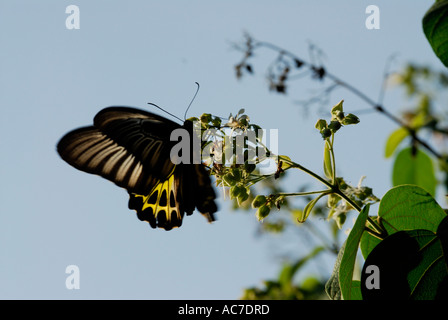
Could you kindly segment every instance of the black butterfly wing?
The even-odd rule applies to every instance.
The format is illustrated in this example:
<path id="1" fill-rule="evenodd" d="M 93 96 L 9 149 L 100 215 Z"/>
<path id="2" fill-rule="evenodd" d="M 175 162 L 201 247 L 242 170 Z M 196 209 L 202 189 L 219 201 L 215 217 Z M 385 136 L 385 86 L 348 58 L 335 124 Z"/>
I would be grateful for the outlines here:
<path id="1" fill-rule="evenodd" d="M 139 218 L 149 222 L 152 227 L 159 227 L 169 229 L 180 226 L 185 212 L 189 215 L 194 211 L 195 207 L 211 221 L 215 220 L 212 214 L 217 211 L 214 191 L 209 177 L 202 164 L 186 164 L 174 165 L 170 159 L 170 151 L 175 142 L 170 141 L 170 134 L 175 129 L 182 127 L 178 124 L 155 114 L 128 107 L 110 107 L 100 111 L 94 118 L 94 126 L 80 128 L 66 134 L 59 142 L 57 146 L 58 152 L 63 159 L 71 165 L 80 170 L 101 176 L 128 190 L 130 194 L 129 208 L 136 210 Z"/>
<path id="2" fill-rule="evenodd" d="M 173 144 L 170 140 L 171 131 L 182 126 L 174 122 L 151 113 L 129 107 L 110 107 L 100 111 L 94 118 L 94 126 L 79 128 L 68 133 L 58 142 L 57 151 L 64 160 L 74 167 L 85 172 L 99 175 L 132 192 L 142 194 L 148 193 L 151 189 L 161 181 L 166 180 L 173 171 L 175 166 L 170 160 L 170 150 Z"/>

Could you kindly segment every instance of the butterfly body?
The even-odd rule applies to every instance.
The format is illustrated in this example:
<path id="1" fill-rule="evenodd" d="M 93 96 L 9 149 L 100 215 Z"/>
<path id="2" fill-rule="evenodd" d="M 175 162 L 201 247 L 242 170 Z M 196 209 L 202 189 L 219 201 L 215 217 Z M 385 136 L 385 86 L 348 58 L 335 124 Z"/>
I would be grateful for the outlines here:
<path id="1" fill-rule="evenodd" d="M 173 130 L 183 128 L 192 136 L 192 123 L 188 120 L 182 125 L 155 114 L 130 107 L 109 107 L 102 110 L 95 116 L 93 126 L 76 129 L 66 134 L 58 143 L 57 150 L 62 159 L 81 171 L 102 176 L 130 192 L 129 208 L 136 210 L 138 219 L 149 222 L 152 228 L 163 228 L 167 230 L 181 226 L 184 214 L 191 215 L 196 207 L 210 222 L 215 220 L 213 213 L 218 210 L 214 201 L 216 197 L 208 174 L 204 165 L 189 163 L 174 164 L 170 158 L 171 149 L 178 142 L 169 140 Z"/>

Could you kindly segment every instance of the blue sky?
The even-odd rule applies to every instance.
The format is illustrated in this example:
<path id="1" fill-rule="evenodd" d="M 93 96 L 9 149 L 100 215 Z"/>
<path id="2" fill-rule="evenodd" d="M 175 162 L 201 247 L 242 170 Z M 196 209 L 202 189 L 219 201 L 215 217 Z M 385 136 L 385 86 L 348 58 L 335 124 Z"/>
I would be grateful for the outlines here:
<path id="1" fill-rule="evenodd" d="M 321 170 L 322 140 L 313 126 L 318 116 L 312 109 L 306 118 L 294 101 L 310 97 L 317 84 L 306 79 L 295 83 L 294 90 L 284 97 L 268 92 L 263 67 L 276 55 L 267 53 L 256 60 L 256 77 L 235 78 L 233 67 L 242 56 L 231 47 L 231 42 L 242 41 L 245 30 L 258 39 L 272 42 L 308 59 L 308 42 L 314 43 L 325 52 L 325 66 L 334 74 L 351 83 L 374 99 L 378 96 L 384 66 L 390 55 L 397 54 L 395 68 L 411 62 L 442 68 L 423 35 L 420 20 L 433 1 L 329 1 L 119 1 L 7 1 L 0 2 L 0 56 L 1 156 L 0 177 L 0 299 L 235 299 L 241 296 L 243 288 L 260 284 L 262 280 L 276 276 L 280 262 L 272 247 L 297 245 L 297 255 L 307 252 L 303 244 L 282 243 L 279 239 L 256 237 L 257 221 L 253 213 L 233 212 L 220 191 L 218 221 L 210 226 L 198 213 L 185 219 L 182 228 L 168 232 L 153 229 L 137 219 L 134 212 L 127 209 L 128 196 L 126 191 L 101 178 L 75 170 L 60 159 L 55 150 L 56 142 L 67 132 L 78 127 L 91 124 L 94 116 L 102 108 L 113 105 L 133 106 L 160 113 L 146 104 L 151 101 L 182 118 L 196 88 L 194 81 L 201 83 L 201 89 L 189 112 L 190 117 L 207 112 L 224 116 L 244 108 L 254 122 L 266 128 L 279 129 L 279 152 L 316 171 Z M 337 141 L 336 150 L 339 173 L 355 185 L 364 174 L 366 183 L 380 197 L 390 188 L 390 162 L 382 157 L 385 138 L 395 127 L 388 119 L 374 113 L 360 114 L 361 124 L 344 129 Z M 358 98 L 339 88 L 331 95 L 332 105 L 343 99 L 345 110 L 352 111 L 369 108 Z M 380 8 L 380 30 L 369 30 L 365 28 L 366 8 L 371 3 Z M 73 4 L 80 8 L 80 30 L 67 30 L 65 7 Z M 65 286 L 67 265 L 77 265 L 80 270 L 80 290 L 68 290 Z M 397 114 L 404 106 L 401 93 L 394 91 L 386 95 L 385 106 Z M 291 189 L 296 188 L 310 179 L 297 173 L 291 180 Z M 328 273 L 333 269 L 331 263 L 321 268 Z M 326 221 L 314 221 L 318 226 Z"/>

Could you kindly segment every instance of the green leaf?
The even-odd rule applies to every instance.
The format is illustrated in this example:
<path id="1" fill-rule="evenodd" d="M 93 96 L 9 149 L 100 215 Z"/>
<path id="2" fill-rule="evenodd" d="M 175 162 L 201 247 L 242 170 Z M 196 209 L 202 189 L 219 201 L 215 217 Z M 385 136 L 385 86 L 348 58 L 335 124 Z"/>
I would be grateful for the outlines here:
<path id="1" fill-rule="evenodd" d="M 386 143 L 385 152 L 385 157 L 388 158 L 392 155 L 401 142 L 409 135 L 408 130 L 407 130 L 402 127 L 401 127 L 391 133 L 388 138 Z"/>
<path id="2" fill-rule="evenodd" d="M 381 240 L 377 238 L 366 232 L 362 235 L 362 236 L 360 244 L 360 248 L 363 256 L 365 259 L 370 253 L 381 241 Z"/>
<path id="3" fill-rule="evenodd" d="M 358 250 L 359 242 L 364 231 L 369 210 L 370 205 L 366 205 L 360 213 L 347 239 L 339 251 L 334 267 L 332 275 L 325 285 L 325 290 L 330 299 L 335 300 L 339 300 L 343 299 L 348 300 L 356 300 L 361 299 L 360 285 L 359 281 L 353 281 L 353 274 Z"/>
<path id="4" fill-rule="evenodd" d="M 406 232 L 419 244 L 420 262 L 417 267 L 409 272 L 408 277 L 408 281 L 411 292 L 410 298 L 414 300 L 432 300 L 443 296 L 446 300 L 447 288 L 448 271 L 446 261 L 447 257 L 443 253 L 441 238 L 437 235 L 430 231 L 424 230 L 413 230 Z"/>
<path id="5" fill-rule="evenodd" d="M 321 194 L 312 200 L 306 205 L 301 214 L 301 215 L 298 216 L 297 220 L 300 224 L 301 223 L 305 222 L 315 205 L 320 199 L 321 198 L 327 194 L 325 193 L 323 193 Z"/>
<path id="6" fill-rule="evenodd" d="M 384 195 L 380 203 L 378 211 L 378 219 L 387 231 L 389 235 L 399 231 L 418 229 L 424 229 L 436 232 L 440 223 L 446 216 L 445 212 L 429 193 L 417 186 L 411 185 L 402 185 L 391 189 Z M 365 233 L 362 237 L 361 242 L 361 250 L 364 257 L 367 257 L 380 241 L 380 240 L 369 234 Z"/>
<path id="7" fill-rule="evenodd" d="M 448 274 L 447 257 L 444 250 L 447 245 L 448 218 L 445 218 L 439 226 L 437 233 L 421 229 L 397 232 L 383 240 L 372 252 L 367 258 L 362 272 L 361 281 L 362 286 L 361 291 L 364 299 L 400 299 L 423 300 L 444 299 L 448 298 Z M 379 273 L 379 289 L 369 289 L 365 286 L 369 277 L 365 271 L 367 266 L 375 265 Z"/>
<path id="8" fill-rule="evenodd" d="M 412 148 L 406 148 L 399 153 L 396 158 L 394 164 L 392 178 L 394 186 L 405 184 L 412 184 L 420 186 L 434 196 L 436 191 L 437 181 L 432 160 L 426 153 L 418 149 L 416 155 L 412 155 Z"/>
<path id="9" fill-rule="evenodd" d="M 383 225 L 390 234 L 400 230 L 424 229 L 436 232 L 440 223 L 446 216 L 445 212 L 429 193 L 417 186 L 409 185 L 404 185 L 390 189 L 383 197 L 379 205 L 378 214 L 380 217 Z"/>
<path id="10" fill-rule="evenodd" d="M 364 299 L 447 299 L 448 291 L 448 218 L 445 212 L 428 192 L 417 186 L 409 185 L 402 185 L 389 190 L 380 202 L 377 219 L 390 235 L 381 241 L 366 233 L 361 238 L 361 249 L 366 260 L 361 277 L 361 291 Z M 368 289 L 364 287 L 367 275 L 365 271 L 368 265 L 376 265 L 379 269 L 381 280 L 380 290 Z"/>
<path id="11" fill-rule="evenodd" d="M 419 247 L 417 242 L 404 231 L 399 231 L 387 237 L 375 247 L 366 259 L 361 275 L 361 289 L 363 300 L 401 300 L 408 299 L 412 293 L 408 283 L 407 276 L 410 271 L 418 265 L 418 255 Z M 370 284 L 375 284 L 374 288 L 367 286 Z M 375 268 L 368 272 L 369 268 Z"/>
<path id="12" fill-rule="evenodd" d="M 343 256 L 341 260 L 339 272 L 339 282 L 342 294 L 343 300 L 351 300 L 358 299 L 361 297 L 359 284 L 353 282 L 353 275 L 357 254 L 360 241 L 365 229 L 367 219 L 370 205 L 366 205 L 359 214 L 351 231 L 346 241 L 346 244 Z"/>
<path id="13" fill-rule="evenodd" d="M 363 300 L 361 290 L 361 281 L 359 280 L 353 280 L 351 284 L 351 288 L 352 288 L 351 292 L 352 296 L 351 300 Z"/>
<path id="14" fill-rule="evenodd" d="M 332 274 L 327 282 L 326 281 L 325 287 L 325 291 L 330 299 L 335 300 L 342 300 L 342 295 L 341 288 L 339 282 L 339 273 L 341 261 L 344 254 L 345 249 L 346 245 L 347 242 L 344 242 L 339 251 L 336 260 L 333 270 Z"/>
<path id="15" fill-rule="evenodd" d="M 447 68 L 448 66 L 448 36 L 447 38 L 448 30 L 448 0 L 440 0 L 435 3 L 426 13 L 422 20 L 423 30 L 427 39 L 436 55 Z"/>

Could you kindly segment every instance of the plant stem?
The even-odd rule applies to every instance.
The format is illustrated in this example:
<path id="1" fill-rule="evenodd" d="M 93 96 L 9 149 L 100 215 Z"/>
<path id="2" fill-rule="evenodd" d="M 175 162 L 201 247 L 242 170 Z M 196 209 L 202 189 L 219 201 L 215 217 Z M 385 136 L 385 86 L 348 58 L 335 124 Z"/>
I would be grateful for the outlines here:
<path id="1" fill-rule="evenodd" d="M 377 111 L 381 113 L 399 125 L 407 130 L 414 141 L 417 142 L 438 158 L 442 158 L 441 154 L 431 148 L 428 144 L 417 137 L 415 130 L 411 128 L 384 108 L 355 87 L 351 85 L 325 70 L 324 76 L 332 80 L 336 85 L 340 85 L 353 93 L 370 105 Z M 299 169 L 308 174 L 322 183 L 327 186 L 330 190 L 301 193 L 297 193 L 283 194 L 286 196 L 311 194 L 320 193 L 334 193 L 338 195 L 360 213 L 362 209 L 357 204 L 340 190 L 336 180 L 335 160 L 333 148 L 334 137 L 332 134 L 332 139 L 330 143 L 331 147 L 330 151 L 333 168 L 333 184 L 310 170 L 290 160 L 283 158 L 281 160 L 289 165 L 293 168 Z M 317 70 L 317 66 L 307 62 L 298 57 L 294 54 L 269 42 L 259 41 L 252 39 L 254 44 L 252 49 L 259 46 L 268 48 L 278 52 L 283 55 L 288 56 L 296 61 L 300 61 L 303 65 L 307 66 L 313 70 Z M 369 217 L 366 219 L 374 230 L 367 227 L 366 228 L 369 233 L 378 238 L 383 239 L 388 232 Z"/>
<path id="2" fill-rule="evenodd" d="M 283 157 L 279 157 L 283 162 L 289 164 L 292 168 L 296 168 L 299 169 L 308 174 L 322 183 L 332 190 L 334 186 L 329 182 L 317 174 L 303 166 L 290 160 Z"/>
<path id="3" fill-rule="evenodd" d="M 336 164 L 334 150 L 333 145 L 334 147 L 334 132 L 332 132 L 331 138 L 330 151 L 332 163 L 332 179 L 333 183 L 336 183 Z"/>
<path id="4" fill-rule="evenodd" d="M 325 190 L 313 191 L 305 192 L 287 193 L 277 193 L 274 195 L 279 196 L 283 196 L 285 197 L 290 196 L 302 196 L 316 194 L 327 194 L 331 192 L 330 188 Z"/>
<path id="5" fill-rule="evenodd" d="M 378 233 L 367 227 L 365 229 L 366 233 L 367 232 L 371 235 L 381 240 L 385 239 L 384 238 L 380 233 Z"/>
<path id="6" fill-rule="evenodd" d="M 343 199 L 355 209 L 356 211 L 361 212 L 362 208 L 357 205 L 353 200 L 340 190 L 336 184 L 334 185 L 310 170 L 288 159 L 282 158 L 282 162 L 283 161 L 289 164 L 292 168 L 296 168 L 301 170 L 315 178 L 327 186 L 329 190 L 310 192 L 307 194 L 322 193 L 335 193 Z M 370 217 L 367 217 L 367 220 L 374 230 L 367 227 L 371 234 L 376 237 L 382 239 L 387 235 L 387 232 L 380 226 Z M 285 195 L 303 195 L 306 193 L 291 193 L 289 194 L 282 194 Z"/>

